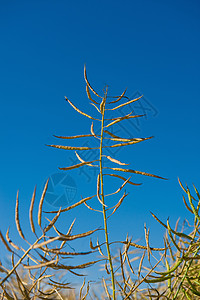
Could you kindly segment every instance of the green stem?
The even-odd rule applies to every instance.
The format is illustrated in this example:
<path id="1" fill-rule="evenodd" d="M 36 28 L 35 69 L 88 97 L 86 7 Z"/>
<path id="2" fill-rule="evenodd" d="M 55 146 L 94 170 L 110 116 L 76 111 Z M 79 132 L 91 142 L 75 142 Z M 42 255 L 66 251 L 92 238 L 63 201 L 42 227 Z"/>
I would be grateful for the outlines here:
<path id="1" fill-rule="evenodd" d="M 188 267 L 186 260 L 184 263 L 181 271 L 180 274 L 182 274 L 185 268 L 187 266 L 185 273 L 184 274 L 178 287 L 174 297 L 173 300 L 177 299 L 177 297 L 184 281 L 187 275 L 187 273 L 190 267 L 191 267 L 192 261 L 192 259 L 189 264 L 188 263 Z M 197 231 L 197 230 L 199 224 L 199 220 L 197 226 L 195 226 L 195 228 L 192 240 L 188 248 L 187 253 L 189 253 L 192 245 L 193 240 L 194 241 Z M 172 290 L 171 289 L 169 296 L 168 296 L 169 298 L 172 294 L 172 291 L 175 290 L 176 285 L 178 284 L 179 278 L 178 278 L 174 284 Z M 194 254 L 194 256 L 198 253 L 200 246 L 196 249 L 196 250 Z"/>
<path id="2" fill-rule="evenodd" d="M 113 295 L 113 300 L 117 299 L 116 298 L 115 291 L 115 280 L 113 267 L 112 258 L 110 250 L 108 234 L 108 227 L 107 223 L 106 210 L 104 205 L 102 205 L 103 209 L 104 226 L 106 245 L 107 249 L 108 259 L 110 267 L 111 276 Z M 102 109 L 101 114 L 102 112 L 101 131 L 100 150 L 100 174 L 101 192 L 101 199 L 103 204 L 105 203 L 104 198 L 103 181 L 102 162 L 102 154 L 103 138 L 104 120 L 105 110 L 106 98 L 107 94 L 107 90 L 106 89 L 105 97 L 102 104 Z"/>
<path id="3" fill-rule="evenodd" d="M 182 278 L 178 288 L 174 297 L 173 300 L 177 299 L 178 294 L 186 277 L 189 270 L 193 261 L 192 258 L 191 260 L 187 267 L 183 277 Z M 200 245 L 196 250 L 193 257 L 195 257 L 197 254 L 200 248 Z M 186 266 L 186 263 L 185 264 Z"/>

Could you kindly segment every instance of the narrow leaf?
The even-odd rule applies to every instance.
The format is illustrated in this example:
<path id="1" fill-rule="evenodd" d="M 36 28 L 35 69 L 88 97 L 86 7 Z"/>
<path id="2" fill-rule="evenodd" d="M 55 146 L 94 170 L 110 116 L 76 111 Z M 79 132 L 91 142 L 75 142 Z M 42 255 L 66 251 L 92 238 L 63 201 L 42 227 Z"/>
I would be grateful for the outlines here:
<path id="1" fill-rule="evenodd" d="M 86 92 L 89 99 L 90 100 L 94 103 L 99 104 L 98 102 L 93 99 L 92 98 L 90 93 L 88 83 L 86 86 Z"/>
<path id="2" fill-rule="evenodd" d="M 171 226 L 170 228 L 169 220 L 167 220 L 167 225 L 168 233 L 175 247 L 176 247 L 179 252 L 181 252 L 181 250 L 173 237 L 171 233 L 172 231 Z"/>
<path id="3" fill-rule="evenodd" d="M 13 252 L 6 241 L 1 231 L 0 232 L 0 237 L 7 250 L 12 253 Z"/>
<path id="4" fill-rule="evenodd" d="M 35 188 L 32 196 L 29 212 L 29 218 L 32 232 L 35 234 L 35 228 L 33 218 L 33 209 L 35 200 L 36 188 L 35 186 Z"/>
<path id="5" fill-rule="evenodd" d="M 89 82 L 87 78 L 86 67 L 85 65 L 84 68 L 84 76 L 86 83 L 92 92 L 98 97 L 102 98 L 104 97 L 99 96 L 92 87 Z"/>
<path id="6" fill-rule="evenodd" d="M 47 261 L 47 262 L 36 265 L 31 265 L 33 266 L 28 265 L 24 265 L 24 268 L 27 269 L 36 269 L 48 266 L 48 267 L 55 266 L 55 262 L 56 264 L 57 260 L 50 260 L 52 261 Z"/>
<path id="7" fill-rule="evenodd" d="M 110 110 L 115 110 L 119 108 L 130 104 L 136 101 L 137 101 L 143 97 L 143 95 L 135 99 L 133 99 L 131 100 L 116 107 L 111 109 L 107 109 Z"/>
<path id="8" fill-rule="evenodd" d="M 174 276 L 170 275 L 169 276 L 163 277 L 158 277 L 154 279 L 145 279 L 144 282 L 149 283 L 157 283 L 165 281 L 172 278 Z"/>
<path id="9" fill-rule="evenodd" d="M 74 239 L 82 238 L 88 236 L 89 236 L 95 232 L 99 230 L 100 229 L 94 229 L 96 230 L 91 230 L 87 232 L 81 234 L 73 235 L 63 235 L 58 237 L 58 240 L 63 241 L 76 240 Z"/>
<path id="10" fill-rule="evenodd" d="M 147 247 L 145 246 L 139 245 L 133 242 L 130 242 L 130 246 L 132 246 L 136 248 L 141 249 L 147 250 Z M 150 247 L 150 250 L 155 251 L 164 251 L 167 249 L 164 248 L 160 248 Z M 127 242 L 126 242 L 122 242 L 120 243 L 127 244 Z"/>
<path id="11" fill-rule="evenodd" d="M 15 212 L 15 220 L 17 229 L 20 236 L 25 240 L 24 234 L 23 234 L 20 223 L 19 218 L 19 200 L 18 198 L 19 194 L 19 190 L 17 193 L 16 203 Z"/>
<path id="12" fill-rule="evenodd" d="M 48 244 L 58 240 L 59 238 L 59 236 L 55 236 L 57 237 L 50 238 L 50 239 L 40 243 L 35 244 L 33 247 L 33 249 L 41 248 L 42 247 L 47 245 Z"/>
<path id="13" fill-rule="evenodd" d="M 173 266 L 175 267 L 173 267 L 167 271 L 165 272 L 159 272 L 155 271 L 156 274 L 159 274 L 163 276 L 168 275 L 175 271 L 183 261 L 183 259 L 182 259 L 178 260 L 178 262 Z"/>
<path id="14" fill-rule="evenodd" d="M 142 141 L 146 139 L 150 139 L 154 137 L 153 136 L 146 138 L 122 138 L 118 136 L 117 136 L 110 132 L 106 130 L 103 131 L 108 134 L 112 137 L 111 140 L 116 141 L 128 142 L 135 141 Z"/>
<path id="15" fill-rule="evenodd" d="M 126 181 L 126 178 L 123 177 L 119 175 L 115 174 L 103 174 L 103 176 L 107 176 L 105 175 L 116 177 L 121 179 L 125 181 Z M 141 183 L 134 183 L 129 180 L 128 183 L 133 185 L 137 185 L 138 186 L 143 184 Z"/>
<path id="16" fill-rule="evenodd" d="M 61 207 L 56 215 L 44 230 L 44 233 L 48 232 L 56 222 L 59 217 L 61 212 Z"/>
<path id="17" fill-rule="evenodd" d="M 62 139 L 73 139 L 85 137 L 92 137 L 92 135 L 90 134 L 86 134 L 84 135 L 69 136 L 61 136 L 53 135 L 54 137 Z"/>
<path id="18" fill-rule="evenodd" d="M 96 149 L 100 149 L 98 148 L 83 147 L 73 147 L 69 146 L 55 145 L 45 145 L 47 146 L 56 148 L 60 149 L 69 150 L 87 150 Z"/>
<path id="19" fill-rule="evenodd" d="M 81 163 L 88 163 L 84 161 L 75 150 L 75 153 L 79 161 L 81 161 Z M 92 167 L 96 167 L 95 166 L 89 163 L 87 165 Z M 98 161 L 100 160 L 95 160 Z M 94 162 L 94 161 L 93 160 L 93 162 Z"/>
<path id="20" fill-rule="evenodd" d="M 84 205 L 89 209 L 93 211 L 100 212 L 102 213 L 102 211 L 98 210 L 95 209 L 90 206 L 85 202 L 84 201 Z"/>
<path id="21" fill-rule="evenodd" d="M 110 104 L 115 103 L 121 100 L 124 96 L 126 92 L 127 88 L 125 90 L 121 95 L 122 96 L 120 96 L 115 100 L 108 103 Z"/>
<path id="22" fill-rule="evenodd" d="M 100 121 L 99 119 L 94 118 L 87 114 L 78 109 L 65 95 L 65 98 L 74 109 L 79 113 L 87 117 L 87 118 Z"/>
<path id="23" fill-rule="evenodd" d="M 144 250 L 142 257 L 141 257 L 138 269 L 138 279 L 140 277 L 141 271 L 142 266 L 144 258 L 145 258 L 146 250 Z"/>
<path id="24" fill-rule="evenodd" d="M 125 194 L 125 192 L 118 202 L 115 207 L 113 211 L 109 216 L 107 219 L 115 213 L 116 211 L 120 206 L 125 198 L 128 194 Z"/>
<path id="25" fill-rule="evenodd" d="M 113 195 L 119 193 L 123 188 L 126 184 L 127 182 L 128 184 L 128 182 L 131 177 L 130 177 L 120 186 L 122 187 L 118 188 L 116 192 L 106 195 L 107 196 Z"/>
<path id="26" fill-rule="evenodd" d="M 17 246 L 17 245 L 13 243 L 9 236 L 9 226 L 8 229 L 6 233 L 6 239 L 10 245 L 16 249 L 17 250 L 21 249 Z"/>
<path id="27" fill-rule="evenodd" d="M 97 106 L 93 103 L 89 103 L 94 106 L 99 113 L 101 113 L 101 112 Z"/>
<path id="28" fill-rule="evenodd" d="M 68 230 L 67 235 L 70 235 L 71 233 L 76 220 L 76 217 L 72 222 Z"/>
<path id="29" fill-rule="evenodd" d="M 100 138 L 94 133 L 93 122 L 92 122 L 90 130 L 91 130 L 92 135 L 96 138 L 100 140 Z"/>
<path id="30" fill-rule="evenodd" d="M 173 233 L 182 238 L 186 238 L 187 239 L 192 240 L 192 237 L 189 236 L 183 233 L 174 231 L 175 230 L 171 229 L 172 233 Z M 151 212 L 150 212 L 153 217 L 163 226 L 167 229 L 167 227 L 162 221 L 157 218 L 159 217 L 157 217 Z"/>
<path id="31" fill-rule="evenodd" d="M 117 171 L 127 172 L 143 175 L 153 177 L 161 179 L 163 179 L 167 180 L 168 179 L 159 176 L 144 172 L 134 170 L 130 169 L 114 168 L 104 167 L 104 169 L 111 169 Z"/>
<path id="32" fill-rule="evenodd" d="M 198 220 L 199 222 L 200 220 L 200 215 L 199 217 L 198 212 L 194 205 L 192 201 L 192 199 L 189 189 L 187 189 L 187 193 L 190 205 L 193 212 L 195 216 Z"/>
<path id="33" fill-rule="evenodd" d="M 61 212 L 65 212 L 70 210 L 80 205 L 86 201 L 87 201 L 95 197 L 97 195 L 92 195 L 94 196 L 87 197 L 72 205 L 66 208 L 61 210 Z M 47 211 L 44 213 L 58 213 L 58 211 L 53 211 L 47 212 Z"/>
<path id="34" fill-rule="evenodd" d="M 193 213 L 192 209 L 189 207 L 186 201 L 184 196 L 182 196 L 183 198 L 184 203 L 187 209 L 192 213 Z"/>
<path id="35" fill-rule="evenodd" d="M 106 158 L 111 161 L 120 165 L 128 165 L 130 164 L 123 163 L 109 156 L 107 156 L 105 155 Z"/>
<path id="36" fill-rule="evenodd" d="M 122 117 L 117 118 L 117 119 L 105 126 L 105 127 L 109 127 L 113 125 L 126 119 L 137 118 L 138 117 L 142 117 L 145 115 L 137 115 L 131 116 L 129 113 L 129 115 Z"/>
<path id="37" fill-rule="evenodd" d="M 92 160 L 94 161 L 85 162 L 80 163 L 69 167 L 58 168 L 61 170 L 70 170 L 81 167 L 81 166 L 88 165 L 89 166 L 90 165 L 91 167 L 91 163 L 95 162 L 95 161 L 99 161 L 97 160 Z"/>
<path id="38" fill-rule="evenodd" d="M 44 189 L 42 193 L 42 195 L 39 203 L 38 214 L 38 224 L 41 228 L 41 224 L 42 210 L 43 204 L 45 196 L 48 186 L 49 178 L 46 182 Z"/>
<path id="39" fill-rule="evenodd" d="M 106 95 L 105 96 L 102 100 L 101 104 L 100 105 L 100 111 L 102 115 L 103 113 L 104 108 L 105 110 Z M 107 95 L 107 91 L 106 89 L 106 93 Z"/>
<path id="40" fill-rule="evenodd" d="M 112 148 L 125 146 L 134 144 L 147 140 L 153 138 L 151 137 L 147 138 L 139 139 L 135 139 L 129 142 L 124 143 L 116 144 L 109 146 L 105 146 L 102 148 Z"/>
<path id="41" fill-rule="evenodd" d="M 93 261 L 85 263 L 80 265 L 74 266 L 61 265 L 61 264 L 58 265 L 58 269 L 65 269 L 69 270 L 74 269 L 82 269 L 90 266 L 100 261 L 103 261 L 101 260 L 96 260 L 98 261 Z"/>
<path id="42" fill-rule="evenodd" d="M 150 262 L 150 254 L 152 254 L 149 244 L 149 228 L 147 231 L 146 225 L 145 223 L 144 227 L 145 233 L 145 237 L 147 248 L 148 261 Z"/>

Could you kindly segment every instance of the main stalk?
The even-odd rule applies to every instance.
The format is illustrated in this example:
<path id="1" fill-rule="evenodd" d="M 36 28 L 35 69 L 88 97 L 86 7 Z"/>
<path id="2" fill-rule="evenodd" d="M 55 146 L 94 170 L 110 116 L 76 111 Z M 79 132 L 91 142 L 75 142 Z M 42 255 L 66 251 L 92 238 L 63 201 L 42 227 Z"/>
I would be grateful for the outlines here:
<path id="1" fill-rule="evenodd" d="M 113 300 L 116 300 L 115 289 L 115 280 L 113 268 L 112 257 L 110 252 L 110 248 L 108 234 L 108 227 L 107 223 L 106 210 L 105 205 L 102 205 L 103 210 L 104 228 L 105 236 L 107 251 L 108 259 L 110 267 L 111 277 L 113 293 Z M 105 204 L 104 195 L 103 183 L 102 160 L 102 153 L 103 141 L 104 123 L 105 108 L 107 95 L 107 88 L 101 106 L 101 112 L 102 116 L 101 125 L 101 131 L 100 150 L 100 176 L 101 194 L 101 199 L 103 204 Z"/>

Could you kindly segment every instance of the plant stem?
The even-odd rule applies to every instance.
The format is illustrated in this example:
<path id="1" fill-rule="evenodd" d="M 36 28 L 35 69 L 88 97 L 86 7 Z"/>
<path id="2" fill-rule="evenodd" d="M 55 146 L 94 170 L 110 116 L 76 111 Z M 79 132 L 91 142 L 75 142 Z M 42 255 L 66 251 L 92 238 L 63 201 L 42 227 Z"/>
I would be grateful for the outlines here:
<path id="1" fill-rule="evenodd" d="M 12 269 L 7 275 L 0 283 L 1 286 L 12 274 L 21 263 L 23 260 L 33 248 L 44 236 L 44 233 L 42 236 L 35 241 L 23 255 L 19 260 L 13 267 Z"/>
<path id="2" fill-rule="evenodd" d="M 112 257 L 110 251 L 109 241 L 108 234 L 108 227 L 107 223 L 106 210 L 104 205 L 102 206 L 103 210 L 104 226 L 105 237 L 107 250 L 109 264 L 110 266 L 111 277 L 113 294 L 113 300 L 117 299 L 116 298 L 115 291 L 115 280 L 113 268 Z M 105 108 L 107 93 L 107 88 L 106 90 L 103 101 L 102 102 L 102 108 L 101 112 L 102 116 L 101 127 L 101 131 L 100 150 L 100 175 L 101 193 L 101 199 L 103 204 L 105 204 L 104 197 L 103 182 L 102 163 L 102 152 L 103 140 L 103 136 L 104 122 Z"/>

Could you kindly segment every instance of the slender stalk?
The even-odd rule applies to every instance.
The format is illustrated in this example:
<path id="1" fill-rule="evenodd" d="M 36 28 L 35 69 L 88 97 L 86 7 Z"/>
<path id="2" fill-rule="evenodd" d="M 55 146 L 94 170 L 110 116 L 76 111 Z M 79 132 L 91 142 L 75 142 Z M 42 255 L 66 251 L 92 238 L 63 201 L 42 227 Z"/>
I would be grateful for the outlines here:
<path id="1" fill-rule="evenodd" d="M 33 248 L 44 236 L 44 233 L 42 236 L 35 241 L 23 255 L 13 267 L 12 269 L 7 275 L 0 283 L 1 286 L 12 274 L 21 263 L 23 260 Z"/>
<path id="2" fill-rule="evenodd" d="M 173 300 L 177 299 L 178 294 L 186 277 L 189 269 L 190 268 L 193 261 L 192 262 L 192 258 L 190 262 L 191 263 L 189 263 L 185 272 L 182 278 L 178 288 L 174 297 Z M 196 250 L 193 256 L 194 257 L 196 256 L 200 248 L 200 245 Z M 185 264 L 186 266 L 186 263 Z M 182 275 L 182 272 L 181 273 Z"/>
<path id="3" fill-rule="evenodd" d="M 177 299 L 178 294 L 187 275 L 187 273 L 192 263 L 192 259 L 188 265 L 188 267 L 186 261 L 184 261 L 181 271 L 178 273 L 183 274 L 185 267 L 187 267 L 185 272 L 183 277 L 182 278 L 180 282 L 179 282 L 180 276 L 178 276 L 178 277 L 173 285 L 172 289 L 168 295 L 169 299 L 171 297 L 178 283 L 180 284 L 179 285 L 177 289 L 174 298 L 173 296 L 173 300 Z M 187 250 L 187 253 L 185 254 L 189 253 L 190 250 L 193 242 L 194 240 L 198 229 L 199 221 L 198 222 L 197 226 L 195 226 L 195 229 L 193 235 L 192 240 Z M 196 249 L 194 256 L 199 252 L 197 250 L 199 250 L 200 246 Z"/>
<path id="4" fill-rule="evenodd" d="M 189 264 L 188 263 L 188 267 L 186 262 L 185 260 L 184 265 L 182 269 L 181 274 L 182 274 L 185 268 L 186 265 L 187 267 L 183 277 L 182 278 L 178 288 L 174 297 L 173 300 L 177 299 L 178 294 L 187 275 L 187 273 L 190 267 L 191 267 L 192 261 L 192 259 Z M 199 227 L 197 227 L 199 224 L 199 220 L 197 226 L 195 226 L 195 228 L 192 241 L 191 242 L 187 251 L 188 254 L 190 250 L 191 248 L 193 240 L 194 241 L 196 234 L 198 230 L 197 228 Z M 200 245 L 196 250 L 193 256 L 194 258 L 195 256 L 195 254 L 196 256 L 200 248 Z M 173 288 L 175 288 L 175 284 L 176 285 L 178 281 L 177 279 L 177 282 L 175 283 Z M 170 294 L 171 296 L 171 293 Z"/>
<path id="5" fill-rule="evenodd" d="M 108 227 L 107 223 L 106 210 L 104 205 L 102 205 L 103 209 L 104 227 L 105 236 L 107 251 L 109 264 L 110 266 L 111 277 L 113 294 L 113 300 L 116 300 L 115 285 L 115 280 L 113 267 L 112 258 L 110 250 L 108 234 Z M 107 88 L 106 90 L 102 104 L 102 108 L 101 113 L 102 113 L 101 130 L 100 150 L 100 175 L 101 193 L 101 197 L 102 203 L 105 204 L 104 198 L 103 181 L 102 162 L 102 157 L 103 135 L 104 123 L 105 107 L 107 95 Z"/>

